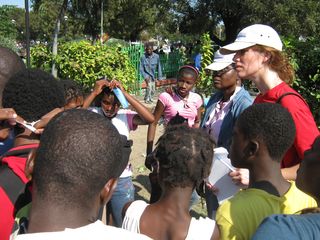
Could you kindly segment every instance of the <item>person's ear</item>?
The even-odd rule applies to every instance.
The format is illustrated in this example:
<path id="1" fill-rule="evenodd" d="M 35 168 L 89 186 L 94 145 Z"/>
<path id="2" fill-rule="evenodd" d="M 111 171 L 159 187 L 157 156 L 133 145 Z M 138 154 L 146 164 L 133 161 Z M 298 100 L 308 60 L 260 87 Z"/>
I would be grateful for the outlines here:
<path id="1" fill-rule="evenodd" d="M 271 57 L 272 57 L 271 53 L 268 51 L 264 51 L 263 54 L 264 56 L 263 63 L 267 63 L 271 61 Z"/>
<path id="2" fill-rule="evenodd" d="M 104 205 L 110 200 L 113 193 L 117 185 L 118 179 L 116 178 L 111 178 L 104 186 L 100 193 L 100 201 L 101 205 Z"/>
<path id="3" fill-rule="evenodd" d="M 32 179 L 33 169 L 34 169 L 34 165 L 36 154 L 36 149 L 32 149 L 28 155 L 26 163 L 24 173 L 25 171 L 25 176 L 30 180 Z"/>
<path id="4" fill-rule="evenodd" d="M 248 157 L 249 158 L 256 156 L 259 150 L 260 145 L 258 141 L 252 140 L 251 139 L 248 143 L 248 144 L 245 149 L 246 153 L 246 154 Z"/>

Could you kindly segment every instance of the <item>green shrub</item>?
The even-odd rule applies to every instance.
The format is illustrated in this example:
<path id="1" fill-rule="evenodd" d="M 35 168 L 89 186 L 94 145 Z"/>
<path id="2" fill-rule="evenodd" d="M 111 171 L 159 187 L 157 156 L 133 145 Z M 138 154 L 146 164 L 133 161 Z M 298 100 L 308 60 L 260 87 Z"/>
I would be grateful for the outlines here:
<path id="1" fill-rule="evenodd" d="M 51 71 L 52 61 L 52 56 L 51 51 L 48 46 L 42 45 L 36 45 L 32 47 L 31 47 L 30 51 L 31 59 L 31 66 L 34 68 L 40 68 L 44 70 L 45 71 L 49 72 Z"/>
<path id="2" fill-rule="evenodd" d="M 14 51 L 14 52 L 18 52 L 18 47 L 17 49 L 16 43 L 13 39 L 7 38 L 0 35 L 0 46 L 6 47 Z"/>
<path id="3" fill-rule="evenodd" d="M 93 45 L 87 41 L 80 41 L 78 42 L 69 42 L 59 45 L 58 50 L 58 54 L 55 59 L 57 70 L 58 68 L 58 77 L 65 79 L 72 79 L 82 84 L 87 89 L 92 88 L 97 79 L 104 76 L 108 79 L 116 79 L 121 82 L 124 87 L 126 88 L 135 81 L 135 70 L 129 61 L 127 53 L 123 52 L 119 46 L 109 46 L 97 44 Z M 32 50 L 32 62 L 33 66 L 42 68 L 48 71 L 51 67 L 52 57 L 51 52 L 48 47 L 40 46 L 35 46 Z"/>

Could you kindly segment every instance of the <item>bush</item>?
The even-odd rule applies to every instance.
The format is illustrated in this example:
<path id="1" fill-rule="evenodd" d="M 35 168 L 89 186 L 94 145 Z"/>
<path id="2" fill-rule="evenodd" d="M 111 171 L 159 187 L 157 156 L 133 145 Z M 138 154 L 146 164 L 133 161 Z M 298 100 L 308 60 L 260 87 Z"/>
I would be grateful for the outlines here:
<path id="1" fill-rule="evenodd" d="M 14 40 L 12 39 L 7 38 L 2 36 L 0 36 L 0 46 L 6 47 L 14 51 L 14 52 L 18 52 L 18 49 Z"/>
<path id="2" fill-rule="evenodd" d="M 318 127 L 320 126 L 320 39 L 316 38 L 309 38 L 302 40 L 288 38 L 284 40 L 285 50 L 290 57 L 291 62 L 295 69 L 296 73 L 296 78 L 293 84 L 293 88 L 299 92 L 307 101 L 317 123 Z"/>
<path id="3" fill-rule="evenodd" d="M 52 56 L 51 51 L 48 46 L 42 45 L 35 45 L 30 49 L 31 61 L 31 66 L 34 68 L 40 68 L 44 70 L 45 71 L 49 72 L 51 71 L 52 61 Z"/>
<path id="4" fill-rule="evenodd" d="M 68 79 L 72 79 L 82 84 L 87 89 L 92 88 L 97 79 L 104 76 L 108 79 L 116 79 L 122 83 L 125 88 L 134 82 L 135 74 L 135 70 L 129 61 L 127 53 L 123 52 L 119 46 L 109 46 L 97 44 L 93 45 L 87 41 L 80 41 L 78 42 L 70 42 L 59 45 L 58 54 L 55 59 L 57 69 L 59 78 Z M 40 46 L 42 45 L 33 47 L 31 52 L 32 58 L 32 65 L 47 70 L 45 71 L 50 71 L 51 67 L 52 57 L 51 52 L 48 47 Z"/>

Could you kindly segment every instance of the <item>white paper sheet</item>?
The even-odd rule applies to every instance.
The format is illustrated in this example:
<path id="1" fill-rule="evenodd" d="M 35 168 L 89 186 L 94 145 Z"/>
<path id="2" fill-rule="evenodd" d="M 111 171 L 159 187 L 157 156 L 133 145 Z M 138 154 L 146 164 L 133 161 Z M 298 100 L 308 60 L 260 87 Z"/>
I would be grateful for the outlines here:
<path id="1" fill-rule="evenodd" d="M 217 188 L 218 188 L 218 192 L 214 194 L 218 197 L 217 198 L 220 205 L 223 201 L 224 201 L 230 198 L 236 193 L 240 190 L 240 186 L 237 185 L 233 183 L 231 177 L 227 174 L 236 169 L 231 165 L 231 161 L 228 157 L 228 152 L 225 148 L 221 147 L 219 148 L 214 149 L 214 155 L 213 162 L 210 174 L 208 178 L 209 183 Z"/>

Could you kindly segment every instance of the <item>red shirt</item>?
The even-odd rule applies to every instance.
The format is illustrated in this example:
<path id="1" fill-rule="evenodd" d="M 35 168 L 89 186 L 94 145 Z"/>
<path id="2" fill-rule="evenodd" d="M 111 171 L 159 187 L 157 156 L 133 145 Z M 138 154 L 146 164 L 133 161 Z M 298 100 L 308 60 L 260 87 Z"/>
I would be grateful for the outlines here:
<path id="1" fill-rule="evenodd" d="M 27 158 L 28 154 L 32 149 L 37 148 L 39 144 L 29 144 L 27 145 L 20 146 L 13 148 L 11 148 L 5 155 L 9 154 L 9 156 L 5 156 L 2 160 L 2 164 L 6 164 L 22 181 L 25 185 L 28 181 L 25 175 L 24 171 Z M 14 206 L 4 190 L 0 186 L 0 240 L 8 240 L 12 231 L 14 223 L 14 213 L 15 209 Z M 12 151 L 20 151 L 17 154 Z"/>
<path id="2" fill-rule="evenodd" d="M 304 152 L 310 148 L 317 136 L 319 136 L 319 131 L 317 127 L 311 112 L 308 105 L 301 99 L 297 96 L 293 95 L 288 95 L 283 97 L 280 103 L 282 106 L 288 109 L 292 116 L 295 124 L 296 130 L 296 134 L 293 146 L 288 150 L 283 159 L 281 163 L 281 167 L 284 168 L 290 167 L 300 163 L 303 158 Z M 277 102 L 280 96 L 288 92 L 293 92 L 298 94 L 297 92 L 284 82 L 264 93 L 257 96 L 254 103 L 262 103 L 266 102 L 273 103 Z"/>

